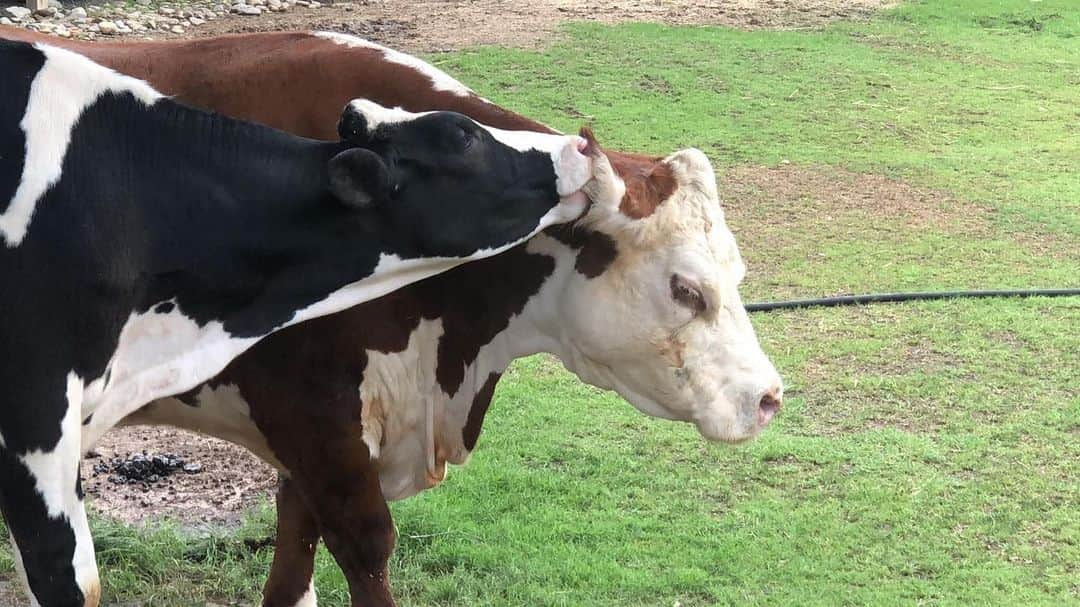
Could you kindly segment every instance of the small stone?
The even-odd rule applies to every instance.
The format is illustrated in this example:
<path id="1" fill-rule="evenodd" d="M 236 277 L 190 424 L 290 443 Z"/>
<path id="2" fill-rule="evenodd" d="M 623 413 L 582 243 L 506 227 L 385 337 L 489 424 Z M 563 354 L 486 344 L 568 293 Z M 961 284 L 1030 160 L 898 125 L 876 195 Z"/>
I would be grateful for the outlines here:
<path id="1" fill-rule="evenodd" d="M 97 26 L 100 33 L 108 35 L 114 35 L 118 33 L 118 26 L 112 21 L 105 20 L 100 22 Z"/>
<path id="2" fill-rule="evenodd" d="M 14 22 L 10 19 L 6 17 L 0 17 L 0 25 L 14 25 Z"/>
<path id="3" fill-rule="evenodd" d="M 259 7 L 266 6 L 267 2 L 267 0 L 248 0 L 248 4 L 252 6 L 257 6 Z"/>
<path id="4" fill-rule="evenodd" d="M 175 14 L 177 12 L 173 9 L 168 7 L 161 7 L 158 12 L 163 15 L 170 16 Z"/>
<path id="5" fill-rule="evenodd" d="M 175 25 L 170 28 L 170 32 L 177 34 L 183 34 L 185 30 L 184 29 L 181 25 Z"/>
<path id="6" fill-rule="evenodd" d="M 202 464 L 195 462 L 183 465 L 183 470 L 185 473 L 192 474 L 198 473 L 202 471 Z"/>
<path id="7" fill-rule="evenodd" d="M 60 0 L 49 0 L 48 2 L 48 6 L 52 7 L 59 10 L 63 8 L 63 6 Z"/>
<path id="8" fill-rule="evenodd" d="M 54 24 L 50 23 L 40 23 L 33 26 L 36 31 L 44 33 L 51 33 L 54 28 Z"/>
<path id="9" fill-rule="evenodd" d="M 132 29 L 126 25 L 120 26 L 118 24 L 118 28 L 117 30 L 119 34 L 129 34 L 134 33 Z"/>
<path id="10" fill-rule="evenodd" d="M 193 26 L 199 26 L 205 24 L 207 20 L 197 17 L 189 17 L 189 23 Z"/>
<path id="11" fill-rule="evenodd" d="M 39 16 L 46 17 L 51 17 L 56 15 L 57 9 L 51 6 L 48 6 L 43 8 L 36 11 L 35 14 Z"/>
<path id="12" fill-rule="evenodd" d="M 88 18 L 88 14 L 85 8 L 81 7 L 75 7 L 68 13 L 65 19 L 71 21 L 80 19 L 84 20 Z"/>
<path id="13" fill-rule="evenodd" d="M 244 4 L 237 4 L 232 7 L 232 12 L 240 15 L 251 16 L 257 16 L 262 14 L 262 9 L 258 7 Z"/>
<path id="14" fill-rule="evenodd" d="M 5 13 L 16 21 L 20 21 L 31 16 L 32 12 L 28 8 L 20 6 L 11 6 L 3 8 Z"/>

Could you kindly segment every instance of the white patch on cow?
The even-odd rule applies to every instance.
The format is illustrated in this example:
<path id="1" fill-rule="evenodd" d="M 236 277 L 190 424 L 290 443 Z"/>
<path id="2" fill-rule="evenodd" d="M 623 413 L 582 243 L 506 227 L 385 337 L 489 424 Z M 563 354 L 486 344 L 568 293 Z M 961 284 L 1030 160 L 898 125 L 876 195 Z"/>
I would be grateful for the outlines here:
<path id="1" fill-rule="evenodd" d="M 434 113 L 433 111 L 419 112 L 411 112 L 398 107 L 387 107 L 364 98 L 357 98 L 349 102 L 348 109 L 364 117 L 368 130 L 375 130 L 381 125 L 408 122 L 423 116 Z"/>
<path id="2" fill-rule="evenodd" d="M 293 607 L 317 607 L 316 593 L 313 578 L 309 583 L 308 587 L 304 594 L 298 600 Z"/>
<path id="3" fill-rule="evenodd" d="M 341 33 L 313 31 L 314 36 L 328 40 L 336 44 L 352 48 L 368 48 L 382 52 L 384 60 L 411 68 L 431 80 L 433 87 L 437 90 L 451 93 L 463 97 L 474 95 L 473 91 L 457 80 L 430 64 L 420 59 L 359 37 Z"/>
<path id="4" fill-rule="evenodd" d="M 583 189 L 593 176 L 594 170 L 594 160 L 580 153 L 586 143 L 582 137 L 527 131 L 512 131 L 495 128 L 473 121 L 478 126 L 488 131 L 495 140 L 517 151 L 538 151 L 548 154 L 551 158 L 557 180 L 556 187 L 560 196 L 566 197 Z M 388 108 L 366 99 L 353 99 L 348 105 L 348 109 L 364 117 L 368 129 L 376 129 L 380 125 L 407 122 L 434 112 L 410 112 L 399 107 Z"/>
<path id="5" fill-rule="evenodd" d="M 13 198 L 0 218 L 0 231 L 8 247 L 17 247 L 25 237 L 38 201 L 60 178 L 72 131 L 84 110 L 106 93 L 129 93 L 146 105 L 154 104 L 162 96 L 144 82 L 119 74 L 84 57 L 63 49 L 37 44 L 36 48 L 45 54 L 46 61 L 32 82 L 27 107 L 20 125 L 26 136 L 26 153 L 22 178 Z"/>
<path id="6" fill-rule="evenodd" d="M 168 313 L 159 313 L 152 308 L 144 313 L 132 313 L 120 333 L 118 347 L 109 364 L 109 382 L 105 386 L 104 377 L 96 379 L 87 389 L 88 402 L 84 406 L 83 417 L 93 414 L 91 421 L 82 428 L 83 448 L 88 449 L 107 431 L 125 417 L 152 400 L 185 392 L 217 375 L 232 360 L 257 342 L 257 338 L 237 338 L 226 332 L 221 321 L 211 321 L 202 327 L 183 314 L 178 306 L 174 306 Z"/>
<path id="7" fill-rule="evenodd" d="M 83 397 L 83 381 L 72 371 L 67 377 L 66 397 L 67 407 L 61 422 L 61 436 L 56 446 L 48 453 L 39 449 L 18 456 L 22 463 L 26 466 L 35 482 L 36 489 L 43 499 L 48 516 L 53 519 L 66 520 L 73 532 L 76 544 L 72 562 L 77 582 L 85 597 L 96 597 L 101 595 L 92 539 L 83 503 L 76 492 L 81 454 L 79 430 Z"/>
<path id="8" fill-rule="evenodd" d="M 194 397 L 196 406 L 189 405 L 176 398 L 163 398 L 152 402 L 121 421 L 121 425 L 158 425 L 162 424 L 175 426 L 226 440 L 242 446 L 279 470 L 284 470 L 284 466 L 279 462 L 262 434 L 250 416 L 250 407 L 237 386 L 232 384 L 224 384 L 214 387 L 204 384 Z"/>
<path id="9" fill-rule="evenodd" d="M 410 336 L 408 345 L 402 352 L 384 353 L 368 349 L 368 361 L 359 389 L 363 405 L 362 412 L 363 438 L 376 462 L 383 494 L 388 499 L 401 499 L 432 486 L 428 478 L 430 456 L 434 449 L 428 440 L 428 408 L 438 405 L 441 395 L 435 376 L 436 350 L 432 345 L 437 343 L 443 332 L 442 321 L 422 320 Z"/>
<path id="10" fill-rule="evenodd" d="M 442 390 L 436 377 L 438 344 L 443 331 L 442 320 L 423 320 L 411 334 L 406 348 L 400 352 L 386 353 L 367 350 L 368 362 L 361 385 L 363 439 L 370 449 L 380 477 L 380 485 L 385 498 L 393 501 L 407 498 L 444 480 L 450 464 L 460 465 L 466 463 L 470 453 L 464 446 L 463 431 L 476 394 L 487 381 L 492 372 L 501 373 L 524 345 L 536 345 L 527 338 L 534 331 L 526 320 L 516 316 L 504 331 L 482 347 L 477 359 L 466 367 L 461 385 L 453 397 Z"/>

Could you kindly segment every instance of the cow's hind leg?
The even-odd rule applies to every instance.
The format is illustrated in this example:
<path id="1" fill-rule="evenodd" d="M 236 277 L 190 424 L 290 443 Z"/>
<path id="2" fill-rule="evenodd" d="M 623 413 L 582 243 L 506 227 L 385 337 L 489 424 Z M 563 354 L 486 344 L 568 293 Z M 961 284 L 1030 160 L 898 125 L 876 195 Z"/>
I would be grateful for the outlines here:
<path id="1" fill-rule="evenodd" d="M 21 444 L 23 438 L 34 436 L 34 432 L 13 422 L 27 420 L 7 417 L 0 446 L 0 505 L 27 582 L 33 605 L 44 607 L 98 607 L 100 588 L 93 547 L 82 498 L 79 476 L 81 449 L 80 422 L 82 382 L 70 377 L 57 440 L 47 449 L 38 444 Z"/>
<path id="2" fill-rule="evenodd" d="M 304 503 L 292 482 L 283 478 L 277 492 L 277 531 L 274 557 L 270 573 L 264 588 L 263 607 L 316 607 L 316 598 L 313 580 L 315 552 L 319 541 L 319 534 L 317 522 Z"/>

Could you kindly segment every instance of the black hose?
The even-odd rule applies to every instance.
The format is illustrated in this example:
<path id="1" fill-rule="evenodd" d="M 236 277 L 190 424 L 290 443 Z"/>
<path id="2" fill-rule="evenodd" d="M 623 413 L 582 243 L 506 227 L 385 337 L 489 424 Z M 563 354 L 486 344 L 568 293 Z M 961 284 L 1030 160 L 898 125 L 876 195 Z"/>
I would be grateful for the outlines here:
<path id="1" fill-rule="evenodd" d="M 853 295 L 796 300 L 753 303 L 745 305 L 747 311 L 752 312 L 814 307 L 830 307 L 876 303 L 935 300 L 961 298 L 1016 297 L 1031 297 L 1080 296 L 1080 288 L 1066 289 L 999 290 L 955 291 L 888 293 Z"/>

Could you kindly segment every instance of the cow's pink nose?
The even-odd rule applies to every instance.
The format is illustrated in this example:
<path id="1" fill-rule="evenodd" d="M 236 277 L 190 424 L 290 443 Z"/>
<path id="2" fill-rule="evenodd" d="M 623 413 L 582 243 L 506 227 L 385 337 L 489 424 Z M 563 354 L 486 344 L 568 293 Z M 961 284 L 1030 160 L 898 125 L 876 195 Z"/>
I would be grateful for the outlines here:
<path id="1" fill-rule="evenodd" d="M 779 410 L 782 405 L 782 399 L 780 387 L 774 387 L 765 393 L 762 397 L 759 403 L 758 416 L 758 422 L 761 427 L 765 427 Z"/>

